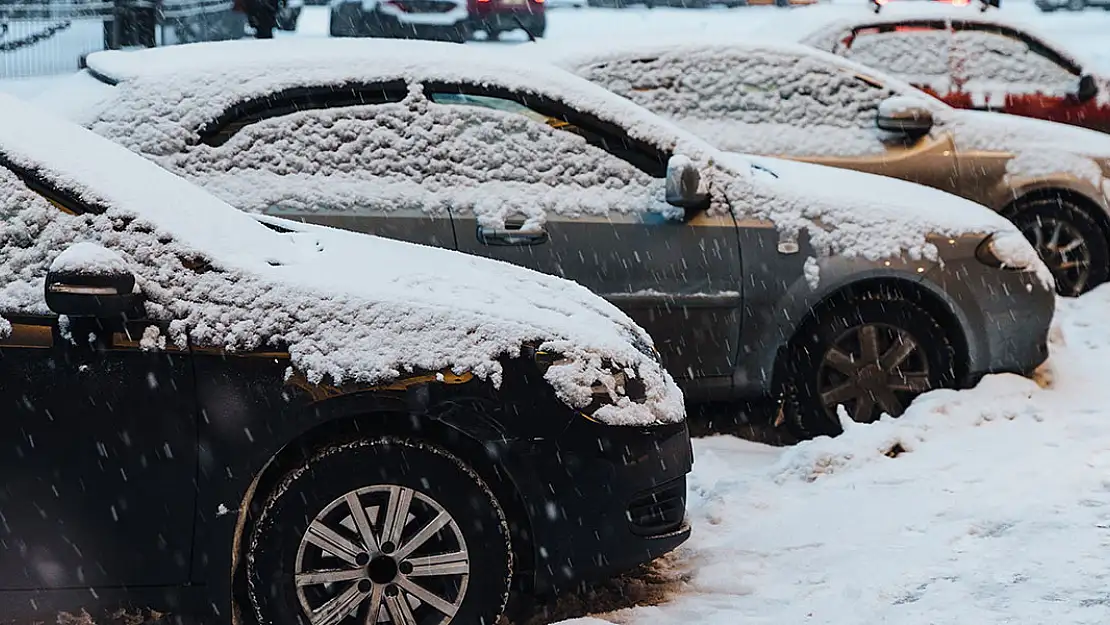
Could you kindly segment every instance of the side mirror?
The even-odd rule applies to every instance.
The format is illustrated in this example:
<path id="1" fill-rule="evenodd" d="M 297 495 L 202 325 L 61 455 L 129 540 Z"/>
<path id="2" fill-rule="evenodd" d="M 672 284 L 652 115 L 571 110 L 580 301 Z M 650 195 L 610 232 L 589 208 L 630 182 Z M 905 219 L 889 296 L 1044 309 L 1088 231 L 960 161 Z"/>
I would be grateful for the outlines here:
<path id="1" fill-rule="evenodd" d="M 931 111 L 918 99 L 895 96 L 887 99 L 880 103 L 876 122 L 879 129 L 890 132 L 917 137 L 927 134 L 935 125 Z"/>
<path id="2" fill-rule="evenodd" d="M 139 297 L 134 292 L 135 278 L 123 257 L 95 243 L 82 242 L 69 247 L 55 258 L 47 274 L 45 285 L 45 297 L 47 306 L 56 314 L 77 317 L 91 317 L 105 319 L 123 316 L 132 311 L 139 302 Z"/>
<path id="3" fill-rule="evenodd" d="M 1080 102 L 1085 102 L 1094 98 L 1098 93 L 1098 86 L 1093 76 L 1085 73 L 1079 80 L 1078 87 L 1076 93 L 1076 99 Z"/>
<path id="4" fill-rule="evenodd" d="M 688 211 L 706 208 L 709 204 L 708 194 L 699 192 L 700 180 L 700 173 L 696 166 L 688 157 L 681 155 L 674 155 L 668 160 L 665 185 L 665 199 L 670 205 L 685 209 Z"/>

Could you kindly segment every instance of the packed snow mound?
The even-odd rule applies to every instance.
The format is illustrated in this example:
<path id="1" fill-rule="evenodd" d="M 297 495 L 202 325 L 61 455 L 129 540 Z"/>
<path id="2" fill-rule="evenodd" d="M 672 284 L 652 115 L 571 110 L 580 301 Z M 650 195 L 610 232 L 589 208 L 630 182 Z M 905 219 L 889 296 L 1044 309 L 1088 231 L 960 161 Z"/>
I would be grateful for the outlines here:
<path id="1" fill-rule="evenodd" d="M 620 402 L 596 415 L 611 424 L 647 424 L 678 421 L 685 417 L 681 392 L 649 351 L 650 337 L 619 310 L 574 283 L 499 262 L 369 236 L 287 222 L 290 232 L 280 233 L 120 146 L 5 97 L 0 100 L 0 117 L 20 121 L 0 126 L 0 160 L 54 185 L 94 210 L 77 216 L 65 213 L 33 191 L 7 167 L 0 168 L 0 313 L 48 313 L 43 296 L 45 273 L 62 251 L 76 244 L 79 258 L 93 243 L 112 250 L 134 271 L 149 317 L 169 322 L 169 339 L 181 347 L 188 343 L 243 351 L 265 346 L 288 349 L 294 369 L 313 382 L 382 382 L 411 371 L 452 369 L 500 383 L 502 357 L 519 355 L 523 343 L 535 342 L 566 357 L 570 363 L 549 369 L 547 377 L 562 400 L 584 407 L 582 385 L 611 381 L 615 372 L 642 379 L 648 389 L 645 403 Z"/>
<path id="2" fill-rule="evenodd" d="M 901 418 L 851 427 L 838 439 L 821 438 L 790 448 L 774 448 L 724 436 L 694 440 L 696 463 L 688 485 L 688 512 L 695 532 L 679 552 L 677 565 L 689 578 L 669 603 L 594 616 L 612 624 L 637 625 L 690 622 L 708 625 L 730 625 L 738 621 L 854 625 L 881 622 L 920 625 L 1043 623 L 1089 624 L 1105 621 L 1107 576 L 1103 553 L 1110 526 L 1110 422 L 1106 419 L 1110 396 L 1103 365 L 1110 349 L 1110 326 L 1103 321 L 1110 302 L 1110 285 L 1104 285 L 1077 299 L 1060 299 L 1050 343 L 1051 358 L 1036 382 L 1011 375 L 986 376 L 973 390 L 938 390 L 920 396 Z"/>
<path id="3" fill-rule="evenodd" d="M 49 267 L 49 272 L 62 272 L 92 275 L 116 275 L 129 273 L 131 270 L 126 260 L 118 254 L 95 243 L 85 241 L 71 245 L 55 257 Z"/>

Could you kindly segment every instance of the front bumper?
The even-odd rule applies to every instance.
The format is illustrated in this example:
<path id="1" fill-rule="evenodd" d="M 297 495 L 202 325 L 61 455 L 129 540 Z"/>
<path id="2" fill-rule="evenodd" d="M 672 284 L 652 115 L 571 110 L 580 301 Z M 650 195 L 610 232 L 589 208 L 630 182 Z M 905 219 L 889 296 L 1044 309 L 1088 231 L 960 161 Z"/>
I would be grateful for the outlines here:
<path id="1" fill-rule="evenodd" d="M 925 281 L 938 290 L 961 319 L 967 345 L 968 360 L 959 385 L 966 387 L 974 386 L 983 375 L 993 373 L 1013 373 L 1029 376 L 1049 357 L 1047 337 L 1055 309 L 1056 294 L 1053 290 L 1045 287 L 1033 272 L 991 268 L 971 258 L 962 261 L 946 262 L 944 266 L 935 268 L 926 275 Z"/>
<path id="2" fill-rule="evenodd" d="M 676 548 L 690 536 L 690 527 L 685 517 L 686 477 L 692 466 L 692 450 L 686 423 L 641 428 L 605 426 L 578 416 L 555 441 L 516 443 L 511 470 L 530 518 L 534 546 L 533 591 L 538 593 L 559 592 L 575 588 L 579 584 L 612 576 L 652 560 Z"/>

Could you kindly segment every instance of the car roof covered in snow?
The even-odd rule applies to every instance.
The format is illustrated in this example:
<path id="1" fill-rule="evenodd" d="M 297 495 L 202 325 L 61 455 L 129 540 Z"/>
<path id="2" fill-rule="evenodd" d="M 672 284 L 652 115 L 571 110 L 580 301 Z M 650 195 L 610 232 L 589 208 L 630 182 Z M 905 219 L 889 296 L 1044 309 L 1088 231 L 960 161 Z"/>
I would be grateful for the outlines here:
<path id="1" fill-rule="evenodd" d="M 681 393 L 651 355 L 632 343 L 651 343 L 646 333 L 615 307 L 575 283 L 505 263 L 377 237 L 288 222 L 281 233 L 119 145 L 5 95 L 0 95 L 0 216 L 15 223 L 52 223 L 51 235 L 34 238 L 33 227 L 0 230 L 0 313 L 32 310 L 46 314 L 41 300 L 46 267 L 69 246 L 86 241 L 103 245 L 131 261 L 153 317 L 168 321 L 174 341 L 249 350 L 277 341 L 288 349 L 295 369 L 313 381 L 377 383 L 410 371 L 452 369 L 499 380 L 501 356 L 517 354 L 524 343 L 539 342 L 566 356 L 570 363 L 547 376 L 561 397 L 572 399 L 601 375 L 605 366 L 628 367 L 646 381 L 649 401 L 599 415 L 602 421 L 644 424 L 683 418 Z M 9 168 L 93 207 L 104 215 L 71 216 L 55 209 L 12 178 Z M 211 270 L 190 272 L 179 259 L 199 255 Z"/>
<path id="2" fill-rule="evenodd" d="M 172 46 L 134 51 L 102 51 L 87 56 L 87 70 L 101 80 L 127 88 L 126 97 L 119 94 L 111 100 L 110 111 L 94 105 L 95 99 L 69 106 L 73 85 L 64 85 L 61 97 L 47 91 L 41 99 L 72 119 L 89 126 L 97 115 L 140 120 L 166 116 L 191 129 L 199 128 L 234 104 L 298 87 L 362 85 L 392 81 L 461 83 L 502 88 L 512 91 L 538 92 L 627 129 L 630 135 L 669 152 L 682 144 L 684 151 L 711 156 L 713 149 L 704 141 L 621 97 L 559 68 L 472 46 L 426 41 L 331 38 L 327 39 L 243 40 Z M 178 106 L 187 99 L 189 107 Z"/>
<path id="3" fill-rule="evenodd" d="M 853 30 L 891 25 L 905 25 L 959 22 L 989 27 L 993 26 L 1009 28 L 1022 33 L 1058 54 L 1066 61 L 1078 67 L 1084 67 L 1083 59 L 1040 31 L 1036 25 L 1000 15 L 995 11 L 985 12 L 973 11 L 940 4 L 934 6 L 916 7 L 894 7 L 898 10 L 885 10 L 882 14 L 856 18 L 838 18 L 799 38 L 801 43 L 829 51 L 840 37 Z"/>

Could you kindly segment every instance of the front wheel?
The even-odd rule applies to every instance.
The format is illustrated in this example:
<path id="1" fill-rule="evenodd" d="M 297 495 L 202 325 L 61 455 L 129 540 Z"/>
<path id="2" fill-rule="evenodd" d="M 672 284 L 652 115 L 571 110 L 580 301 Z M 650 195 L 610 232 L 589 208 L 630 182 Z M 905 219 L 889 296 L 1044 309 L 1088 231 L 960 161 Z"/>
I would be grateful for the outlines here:
<path id="1" fill-rule="evenodd" d="M 799 330 L 788 349 L 786 372 L 786 422 L 796 436 L 803 439 L 821 435 L 834 436 L 842 432 L 837 410 L 842 405 L 853 422 L 868 423 L 876 421 L 884 414 L 899 417 L 915 397 L 927 391 L 952 385 L 954 381 L 955 350 L 942 327 L 922 308 L 893 292 L 839 297 L 822 305 Z"/>
<path id="2" fill-rule="evenodd" d="M 480 477 L 458 458 L 437 447 L 400 438 L 384 437 L 328 447 L 290 473 L 267 499 L 253 529 L 246 557 L 249 598 L 259 622 L 275 625 L 450 624 L 495 624 L 505 610 L 514 567 L 508 525 L 499 503 Z"/>
<path id="3" fill-rule="evenodd" d="M 1078 296 L 1110 279 L 1110 246 L 1101 228 L 1083 208 L 1063 198 L 1046 198 L 1023 203 L 1012 216 L 1011 220 L 1031 243 L 1055 278 L 1057 293 L 1064 296 Z"/>

